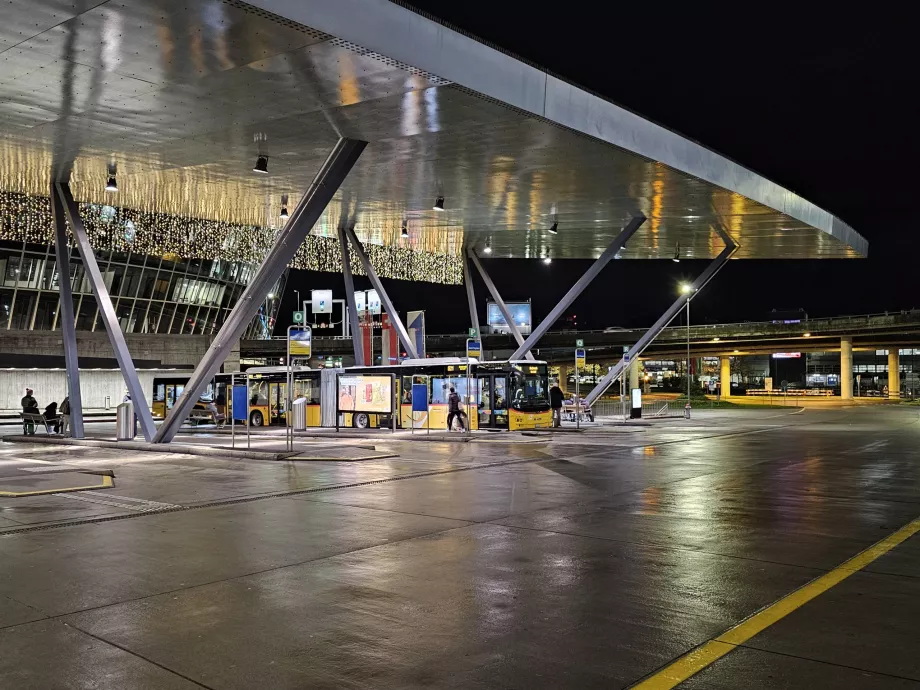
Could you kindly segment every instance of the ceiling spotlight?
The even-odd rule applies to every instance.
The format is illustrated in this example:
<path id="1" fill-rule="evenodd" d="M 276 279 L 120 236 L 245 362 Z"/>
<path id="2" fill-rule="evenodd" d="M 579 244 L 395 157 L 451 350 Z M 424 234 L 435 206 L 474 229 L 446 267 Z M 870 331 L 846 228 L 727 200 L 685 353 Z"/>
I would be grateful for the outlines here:
<path id="1" fill-rule="evenodd" d="M 401 227 L 401 238 L 408 239 L 409 235 L 407 221 L 406 219 L 403 219 Z"/>
<path id="2" fill-rule="evenodd" d="M 552 225 L 549 229 L 548 231 L 549 233 L 554 235 L 558 234 L 558 222 L 554 221 Z"/>
<path id="3" fill-rule="evenodd" d="M 288 202 L 288 196 L 283 194 L 281 202 L 281 207 L 280 218 L 286 221 L 289 217 L 287 206 Z"/>
<path id="4" fill-rule="evenodd" d="M 117 171 L 117 165 L 114 163 L 109 163 L 108 168 L 108 180 L 104 191 L 113 192 L 117 192 L 118 190 L 116 177 Z"/>
<path id="5" fill-rule="evenodd" d="M 549 256 L 547 256 L 543 258 L 544 265 L 545 264 L 551 264 L 552 260 L 553 259 Z"/>
<path id="6" fill-rule="evenodd" d="M 442 212 L 445 210 L 444 205 L 444 196 L 438 196 L 432 210 Z"/>
<path id="7" fill-rule="evenodd" d="M 680 247 L 679 242 L 676 247 L 674 257 L 673 255 L 672 261 L 676 262 L 680 262 Z"/>
<path id="8" fill-rule="evenodd" d="M 488 240 L 485 245 L 483 252 L 485 254 L 491 254 L 492 252 L 491 242 L 492 241 Z"/>
<path id="9" fill-rule="evenodd" d="M 253 172 L 264 174 L 268 174 L 268 156 L 259 155 L 256 163 L 253 169 Z"/>

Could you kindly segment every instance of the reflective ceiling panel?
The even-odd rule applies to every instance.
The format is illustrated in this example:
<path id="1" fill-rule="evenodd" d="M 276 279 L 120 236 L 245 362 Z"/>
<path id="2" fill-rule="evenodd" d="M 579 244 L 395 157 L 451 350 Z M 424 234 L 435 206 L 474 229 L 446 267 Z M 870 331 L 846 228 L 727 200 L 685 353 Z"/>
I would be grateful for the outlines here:
<path id="1" fill-rule="evenodd" d="M 839 220 L 825 228 L 829 214 L 741 168 L 715 172 L 737 182 L 720 186 L 624 145 L 611 145 L 602 119 L 596 118 L 595 137 L 578 130 L 574 109 L 554 120 L 361 47 L 309 26 L 272 15 L 240 2 L 222 0 L 86 2 L 17 0 L 5 5 L 0 31 L 0 189 L 46 195 L 52 177 L 70 177 L 78 200 L 258 225 L 275 224 L 283 193 L 295 204 L 339 136 L 361 138 L 371 143 L 314 232 L 331 235 L 341 218 L 354 223 L 359 236 L 374 243 L 399 244 L 401 221 L 408 220 L 411 246 L 454 254 L 466 243 L 481 247 L 489 241 L 495 257 L 591 258 L 599 255 L 633 214 L 642 212 L 648 218 L 623 253 L 624 258 L 710 258 L 723 248 L 713 228 L 721 223 L 741 245 L 737 258 L 849 258 L 865 254 L 866 242 Z M 114 197 L 103 191 L 110 161 L 118 165 L 119 191 Z M 251 173 L 259 154 L 269 155 L 269 176 Z M 445 213 L 431 209 L 438 195 L 445 196 Z M 546 232 L 555 220 L 560 225 L 557 236 Z M 320 0 L 303 6 L 332 7 Z"/>

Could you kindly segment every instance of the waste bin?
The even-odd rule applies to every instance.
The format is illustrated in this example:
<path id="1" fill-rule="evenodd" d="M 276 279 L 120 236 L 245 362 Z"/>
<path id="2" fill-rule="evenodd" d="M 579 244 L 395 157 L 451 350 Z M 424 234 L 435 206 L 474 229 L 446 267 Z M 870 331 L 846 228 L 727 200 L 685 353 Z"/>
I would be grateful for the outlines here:
<path id="1" fill-rule="evenodd" d="M 118 405 L 116 409 L 116 432 L 117 440 L 133 440 L 136 436 L 136 417 L 134 413 L 134 409 L 133 402 L 127 401 Z"/>
<path id="2" fill-rule="evenodd" d="M 293 427 L 294 431 L 305 431 L 307 427 L 307 399 L 302 397 L 293 401 L 292 405 L 293 409 Z"/>

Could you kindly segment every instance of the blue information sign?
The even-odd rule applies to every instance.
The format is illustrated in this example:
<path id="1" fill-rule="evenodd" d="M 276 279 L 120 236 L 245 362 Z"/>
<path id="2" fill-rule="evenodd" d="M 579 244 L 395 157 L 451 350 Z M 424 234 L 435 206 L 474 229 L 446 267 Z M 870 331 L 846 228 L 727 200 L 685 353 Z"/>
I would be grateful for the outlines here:
<path id="1" fill-rule="evenodd" d="M 412 412 L 427 412 L 429 408 L 428 403 L 428 385 L 424 383 L 414 383 L 412 386 Z"/>
<path id="2" fill-rule="evenodd" d="M 246 421 L 248 414 L 247 385 L 234 385 L 232 393 L 232 411 L 233 419 L 239 421 Z"/>
<path id="3" fill-rule="evenodd" d="M 482 345 L 481 340 L 469 338 L 471 339 L 467 339 L 467 357 L 470 358 L 481 359 L 482 349 Z"/>

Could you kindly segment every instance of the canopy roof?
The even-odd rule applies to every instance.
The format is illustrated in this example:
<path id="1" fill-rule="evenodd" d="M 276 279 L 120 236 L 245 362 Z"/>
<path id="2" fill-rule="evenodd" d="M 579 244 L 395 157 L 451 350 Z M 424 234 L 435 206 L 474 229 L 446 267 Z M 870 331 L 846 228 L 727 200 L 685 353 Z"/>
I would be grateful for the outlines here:
<path id="1" fill-rule="evenodd" d="M 313 233 L 331 235 L 340 222 L 351 223 L 363 240 L 455 255 L 464 243 L 491 244 L 494 257 L 596 258 L 633 214 L 649 217 L 622 255 L 633 258 L 714 257 L 724 246 L 712 228 L 720 223 L 741 246 L 734 258 L 841 258 L 865 256 L 868 242 L 845 223 L 791 192 L 693 142 L 523 62 L 386 0 L 193 0 L 177 3 L 149 0 L 15 0 L 5 5 L 0 30 L 0 189 L 46 195 L 51 178 L 68 179 L 78 200 L 237 223 L 277 225 L 283 194 L 292 208 L 339 136 L 364 139 L 370 144 Z M 108 164 L 117 163 L 119 193 L 105 193 Z M 258 154 L 269 155 L 268 176 L 252 172 Z M 445 212 L 432 210 L 436 197 L 443 196 Z M 405 219 L 411 238 L 399 237 Z M 557 220 L 558 235 L 547 232 Z"/>

